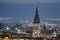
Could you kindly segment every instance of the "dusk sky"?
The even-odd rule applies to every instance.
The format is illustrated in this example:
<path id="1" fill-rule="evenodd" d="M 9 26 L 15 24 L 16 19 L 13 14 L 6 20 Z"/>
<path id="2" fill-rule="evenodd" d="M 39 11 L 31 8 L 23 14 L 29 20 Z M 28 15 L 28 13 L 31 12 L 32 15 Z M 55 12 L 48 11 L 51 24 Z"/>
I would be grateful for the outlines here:
<path id="1" fill-rule="evenodd" d="M 16 21 L 23 20 L 27 20 L 31 22 L 32 22 L 35 14 L 36 8 L 37 5 L 38 7 L 38 9 L 39 15 L 41 19 L 44 18 L 60 18 L 60 0 L 0 0 L 0 21 L 1 21 L 5 20 L 3 21 L 7 20 L 7 19 L 11 21 L 12 20 L 16 20 L 14 21 L 18 20 Z"/>

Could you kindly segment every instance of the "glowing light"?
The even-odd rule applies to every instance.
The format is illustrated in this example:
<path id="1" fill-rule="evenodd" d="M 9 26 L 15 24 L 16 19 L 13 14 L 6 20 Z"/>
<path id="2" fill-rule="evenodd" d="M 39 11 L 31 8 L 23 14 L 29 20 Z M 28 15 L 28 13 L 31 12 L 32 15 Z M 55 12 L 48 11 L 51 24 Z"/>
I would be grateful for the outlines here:
<path id="1" fill-rule="evenodd" d="M 9 40 L 9 38 L 7 37 L 5 37 L 4 40 Z"/>
<path id="2" fill-rule="evenodd" d="M 37 33 L 36 31 L 35 33 Z"/>
<path id="3" fill-rule="evenodd" d="M 16 30 L 18 29 L 16 28 L 15 28 Z"/>
<path id="4" fill-rule="evenodd" d="M 8 30 L 9 30 L 9 27 L 5 28 Z"/>

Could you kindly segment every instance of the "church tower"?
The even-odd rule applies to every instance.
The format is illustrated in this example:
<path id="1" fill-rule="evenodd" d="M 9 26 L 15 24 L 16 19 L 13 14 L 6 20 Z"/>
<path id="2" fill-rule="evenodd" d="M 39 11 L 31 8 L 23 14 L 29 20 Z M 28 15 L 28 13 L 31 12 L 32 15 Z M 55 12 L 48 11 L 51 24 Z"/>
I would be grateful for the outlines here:
<path id="1" fill-rule="evenodd" d="M 38 12 L 38 8 L 36 6 L 35 18 L 34 16 L 33 28 L 33 32 L 32 37 L 40 37 L 40 20 Z"/>

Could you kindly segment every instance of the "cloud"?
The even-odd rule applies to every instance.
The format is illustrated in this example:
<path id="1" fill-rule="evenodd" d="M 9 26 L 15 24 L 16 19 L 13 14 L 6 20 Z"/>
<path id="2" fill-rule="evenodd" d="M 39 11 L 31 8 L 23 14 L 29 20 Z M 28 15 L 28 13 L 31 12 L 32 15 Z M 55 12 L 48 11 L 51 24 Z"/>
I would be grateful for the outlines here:
<path id="1" fill-rule="evenodd" d="M 0 16 L 0 21 L 3 21 L 5 19 L 1 17 Z"/>
<path id="2" fill-rule="evenodd" d="M 0 21 L 6 21 L 13 20 L 13 18 L 11 17 L 0 17 Z"/>
<path id="3" fill-rule="evenodd" d="M 3 2 L 8 3 L 14 3 L 25 4 L 29 4 L 40 3 L 56 3 L 60 2 L 60 0 L 0 0 L 0 2 L 1 2 L 5 3 Z"/>
<path id="4" fill-rule="evenodd" d="M 47 20 L 56 21 L 60 21 L 60 18 L 43 18 L 41 19 Z"/>
<path id="5" fill-rule="evenodd" d="M 19 18 L 7 17 L 0 17 L 0 24 L 1 22 L 4 23 L 17 23 L 21 22 L 21 19 Z"/>

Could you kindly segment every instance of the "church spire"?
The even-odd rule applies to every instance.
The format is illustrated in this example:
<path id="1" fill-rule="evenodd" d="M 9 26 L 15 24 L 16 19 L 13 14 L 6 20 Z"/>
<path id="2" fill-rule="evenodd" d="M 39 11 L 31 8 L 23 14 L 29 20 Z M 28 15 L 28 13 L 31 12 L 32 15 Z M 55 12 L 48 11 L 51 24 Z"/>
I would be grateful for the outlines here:
<path id="1" fill-rule="evenodd" d="M 40 23 L 40 21 L 38 13 L 38 7 L 36 7 L 36 10 L 34 19 L 34 23 Z"/>

